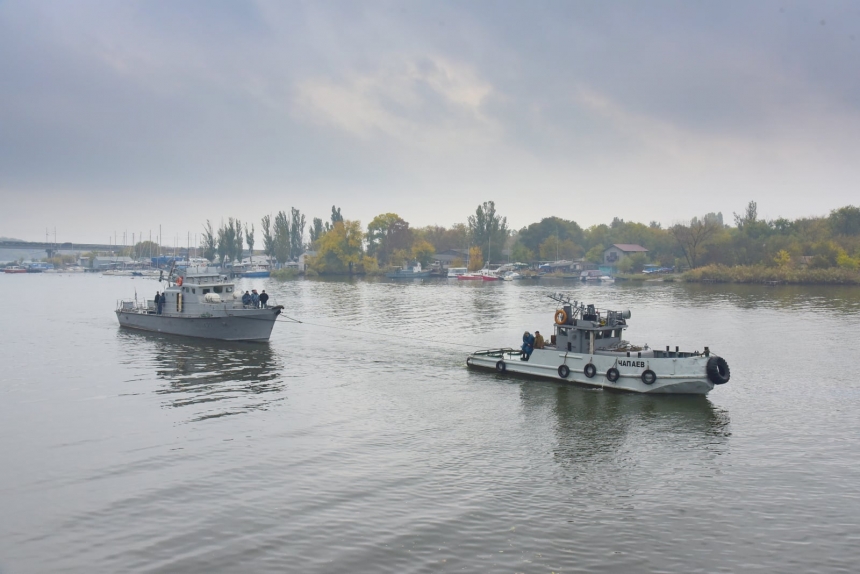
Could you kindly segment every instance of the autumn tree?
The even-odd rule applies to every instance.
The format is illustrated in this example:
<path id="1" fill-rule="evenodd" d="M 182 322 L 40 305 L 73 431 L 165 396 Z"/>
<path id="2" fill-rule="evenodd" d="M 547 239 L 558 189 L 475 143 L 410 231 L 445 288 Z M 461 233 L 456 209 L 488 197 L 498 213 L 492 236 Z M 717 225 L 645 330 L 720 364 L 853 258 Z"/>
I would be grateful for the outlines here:
<path id="1" fill-rule="evenodd" d="M 474 246 L 469 249 L 469 256 L 468 271 L 477 271 L 482 268 L 484 263 L 483 259 L 483 255 L 480 246 Z"/>
<path id="2" fill-rule="evenodd" d="M 329 231 L 320 238 L 317 255 L 311 259 L 310 267 L 315 271 L 321 274 L 337 274 L 352 273 L 356 264 L 363 261 L 362 244 L 364 235 L 359 221 L 347 221 L 336 221 Z"/>
<path id="3" fill-rule="evenodd" d="M 412 257 L 424 267 L 429 266 L 432 262 L 436 251 L 433 245 L 425 240 L 418 240 L 413 243 L 412 250 Z"/>

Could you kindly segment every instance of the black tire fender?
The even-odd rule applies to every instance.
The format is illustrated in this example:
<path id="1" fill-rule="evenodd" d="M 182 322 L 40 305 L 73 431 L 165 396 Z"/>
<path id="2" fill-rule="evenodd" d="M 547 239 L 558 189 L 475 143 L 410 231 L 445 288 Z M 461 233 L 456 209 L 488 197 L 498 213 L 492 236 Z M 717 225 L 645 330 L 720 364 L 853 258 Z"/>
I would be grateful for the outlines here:
<path id="1" fill-rule="evenodd" d="M 731 376 L 729 367 L 726 361 L 722 357 L 714 356 L 709 358 L 706 368 L 706 372 L 709 380 L 716 385 L 724 384 L 728 382 Z"/>
<path id="2" fill-rule="evenodd" d="M 570 374 L 570 370 L 568 366 L 565 364 L 563 364 L 558 367 L 558 374 L 562 379 L 566 379 L 569 375 Z"/>
<path id="3" fill-rule="evenodd" d="M 620 373 L 618 369 L 614 367 L 612 367 L 606 371 L 606 379 L 613 383 L 617 381 L 620 377 Z"/>
<path id="4" fill-rule="evenodd" d="M 646 369 L 646 370 L 642 372 L 641 377 L 642 382 L 647 385 L 652 385 L 657 379 L 656 373 L 650 369 Z"/>
<path id="5" fill-rule="evenodd" d="M 583 372 L 587 378 L 593 378 L 596 374 L 597 370 L 594 364 L 593 363 L 589 363 L 584 366 Z"/>
<path id="6" fill-rule="evenodd" d="M 506 370 L 506 365 L 504 361 L 503 360 L 499 360 L 496 364 L 495 366 L 497 371 L 503 374 Z"/>

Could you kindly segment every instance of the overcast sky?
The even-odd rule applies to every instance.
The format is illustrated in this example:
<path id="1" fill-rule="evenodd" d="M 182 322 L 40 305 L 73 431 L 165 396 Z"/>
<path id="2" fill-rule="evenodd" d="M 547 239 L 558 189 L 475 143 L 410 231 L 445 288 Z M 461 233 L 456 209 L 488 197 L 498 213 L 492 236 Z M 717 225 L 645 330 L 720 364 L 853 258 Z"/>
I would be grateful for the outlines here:
<path id="1" fill-rule="evenodd" d="M 618 218 L 669 224 L 711 211 L 740 212 L 751 198 L 758 201 L 760 216 L 820 215 L 860 199 L 860 2 L 573 2 L 270 2 L 0 1 L 0 235 L 38 241 L 56 226 L 58 241 L 105 242 L 115 232 L 155 232 L 161 223 L 166 244 L 230 215 L 258 223 L 262 215 L 295 206 L 308 215 L 327 218 L 332 204 L 340 206 L 345 217 L 368 223 L 377 213 L 394 211 L 415 226 L 463 222 L 481 201 L 492 199 L 515 229 L 552 214 L 576 220 L 585 227 Z"/>

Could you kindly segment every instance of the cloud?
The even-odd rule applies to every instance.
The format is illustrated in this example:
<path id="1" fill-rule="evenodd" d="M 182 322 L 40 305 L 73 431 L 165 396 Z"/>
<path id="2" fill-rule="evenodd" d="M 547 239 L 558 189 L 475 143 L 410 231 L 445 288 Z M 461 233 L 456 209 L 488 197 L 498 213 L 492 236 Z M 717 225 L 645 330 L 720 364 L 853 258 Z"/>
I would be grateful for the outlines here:
<path id="1" fill-rule="evenodd" d="M 352 136 L 365 140 L 383 138 L 392 139 L 398 146 L 421 147 L 424 152 L 444 150 L 443 145 L 456 147 L 490 142 L 500 137 L 500 125 L 484 113 L 483 105 L 493 92 L 491 85 L 480 78 L 469 66 L 438 57 L 425 56 L 421 58 L 401 58 L 369 74 L 360 75 L 350 74 L 341 79 L 307 78 L 298 84 L 294 101 L 294 115 L 298 121 L 309 121 L 336 128 Z"/>

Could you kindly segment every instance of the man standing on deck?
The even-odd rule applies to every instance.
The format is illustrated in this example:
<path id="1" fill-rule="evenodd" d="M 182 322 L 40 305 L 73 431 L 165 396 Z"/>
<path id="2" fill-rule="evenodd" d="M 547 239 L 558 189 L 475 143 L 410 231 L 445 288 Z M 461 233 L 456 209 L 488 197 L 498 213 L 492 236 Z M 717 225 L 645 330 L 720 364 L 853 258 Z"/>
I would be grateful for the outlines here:
<path id="1" fill-rule="evenodd" d="M 269 298 L 268 294 L 266 294 L 265 290 L 262 290 L 261 294 L 259 296 L 259 300 L 262 308 L 267 308 L 267 302 Z"/>
<path id="2" fill-rule="evenodd" d="M 245 307 L 247 307 L 251 305 L 252 299 L 250 293 L 246 290 L 244 294 L 242 296 L 242 302 Z"/>
<path id="3" fill-rule="evenodd" d="M 251 295 L 252 305 L 255 309 L 259 307 L 260 299 L 259 294 L 258 294 L 256 289 L 253 289 Z"/>
<path id="4" fill-rule="evenodd" d="M 162 314 L 163 300 L 159 292 L 156 292 L 156 295 L 154 301 L 156 304 L 157 310 L 157 314 L 160 315 Z"/>

